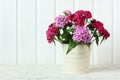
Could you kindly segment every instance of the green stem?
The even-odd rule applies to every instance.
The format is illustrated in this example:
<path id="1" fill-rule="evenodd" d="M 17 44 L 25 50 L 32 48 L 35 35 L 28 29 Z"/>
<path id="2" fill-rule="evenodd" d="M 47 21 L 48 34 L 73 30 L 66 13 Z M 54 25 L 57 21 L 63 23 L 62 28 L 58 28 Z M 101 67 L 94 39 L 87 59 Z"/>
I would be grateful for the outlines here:
<path id="1" fill-rule="evenodd" d="M 96 40 L 94 38 L 94 41 L 93 39 L 91 43 Z"/>
<path id="2" fill-rule="evenodd" d="M 95 33 L 96 33 L 97 29 L 95 29 L 93 34 L 92 37 L 92 39 Z"/>
<path id="3" fill-rule="evenodd" d="M 90 42 L 92 43 L 97 39 L 94 39 Z M 97 36 L 100 37 L 101 37 L 101 35 Z"/>

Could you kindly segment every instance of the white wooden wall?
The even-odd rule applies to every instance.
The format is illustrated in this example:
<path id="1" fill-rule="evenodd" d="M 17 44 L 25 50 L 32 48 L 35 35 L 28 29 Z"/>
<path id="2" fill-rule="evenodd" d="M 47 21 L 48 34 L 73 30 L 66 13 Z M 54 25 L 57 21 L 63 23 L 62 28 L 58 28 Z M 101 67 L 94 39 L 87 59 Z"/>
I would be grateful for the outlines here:
<path id="1" fill-rule="evenodd" d="M 48 27 L 49 24 L 54 21 L 54 17 L 60 14 L 65 10 L 68 9 L 72 11 L 83 9 L 92 11 L 94 18 L 98 19 L 103 22 L 105 26 L 109 31 L 111 33 L 111 37 L 99 47 L 96 47 L 96 46 L 92 48 L 91 64 L 94 65 L 103 66 L 116 65 L 120 65 L 120 36 L 120 25 L 119 27 L 120 23 L 119 21 L 120 17 L 120 0 L 0 0 L 0 64 L 62 64 L 63 62 L 62 51 L 61 46 L 58 42 L 56 48 L 54 44 L 48 44 L 46 40 L 46 31 Z"/>

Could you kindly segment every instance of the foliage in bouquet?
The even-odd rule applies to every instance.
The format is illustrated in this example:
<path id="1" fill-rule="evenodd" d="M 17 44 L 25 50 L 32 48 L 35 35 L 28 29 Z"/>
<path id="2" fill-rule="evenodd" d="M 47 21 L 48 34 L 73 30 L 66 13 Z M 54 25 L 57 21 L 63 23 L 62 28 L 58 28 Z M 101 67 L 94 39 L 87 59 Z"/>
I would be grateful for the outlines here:
<path id="1" fill-rule="evenodd" d="M 49 43 L 54 42 L 55 40 L 61 43 L 62 44 L 69 44 L 68 50 L 67 50 L 66 54 L 67 54 L 75 47 L 80 44 L 83 45 L 83 44 L 88 46 L 88 47 L 95 41 L 97 45 L 100 43 L 102 43 L 102 41 L 107 39 L 110 35 L 109 33 L 104 27 L 103 23 L 99 21 L 92 18 L 92 15 L 90 11 L 85 10 L 81 10 L 74 12 L 76 13 L 71 13 L 71 11 L 67 10 L 65 12 L 64 10 L 64 15 L 61 15 L 57 16 L 52 24 L 50 24 L 48 30 L 46 31 L 47 39 Z"/>

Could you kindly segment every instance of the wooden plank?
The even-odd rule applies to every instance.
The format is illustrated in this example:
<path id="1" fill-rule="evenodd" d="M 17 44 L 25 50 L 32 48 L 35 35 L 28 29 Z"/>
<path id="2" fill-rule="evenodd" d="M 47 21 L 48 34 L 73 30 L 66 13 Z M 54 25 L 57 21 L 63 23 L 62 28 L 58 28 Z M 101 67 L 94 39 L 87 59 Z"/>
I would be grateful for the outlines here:
<path id="1" fill-rule="evenodd" d="M 54 20 L 53 21 L 54 15 L 54 7 L 55 9 L 54 4 L 54 0 L 37 0 L 37 58 L 38 64 L 54 64 L 55 62 L 55 48 L 54 44 L 49 44 L 46 39 L 46 30 L 48 29 L 48 25 L 52 23 Z"/>
<path id="2" fill-rule="evenodd" d="M 15 64 L 16 62 L 16 0 L 0 0 L 0 64 Z"/>
<path id="3" fill-rule="evenodd" d="M 75 11 L 78 10 L 88 10 L 93 11 L 93 5 L 94 7 L 93 0 L 75 0 L 75 5 L 74 3 Z"/>
<path id="4" fill-rule="evenodd" d="M 73 3 L 74 5 L 74 0 L 55 0 L 56 5 L 55 10 L 56 8 L 56 16 L 60 14 L 62 15 L 63 13 L 63 11 L 67 10 L 71 10 L 73 12 L 74 9 L 72 8 L 74 8 Z M 69 3 L 68 4 L 68 2 L 69 2 Z"/>
<path id="5" fill-rule="evenodd" d="M 18 29 L 17 27 L 18 33 L 17 33 L 18 35 L 17 39 L 18 41 L 18 63 L 21 64 L 35 64 L 35 0 L 18 0 L 17 3 L 17 17 L 18 15 L 17 20 L 17 25 Z"/>
<path id="6" fill-rule="evenodd" d="M 113 54 L 114 52 L 113 57 L 113 64 L 116 65 L 120 65 L 120 59 L 119 61 L 120 57 L 119 51 L 120 49 L 120 36 L 119 38 L 120 33 L 119 29 L 120 29 L 119 25 L 120 25 L 119 21 L 120 15 L 119 16 L 120 12 L 120 8 L 119 10 L 120 4 L 119 6 L 120 0 L 112 0 L 114 1 L 113 4 L 114 5 L 113 8 L 114 9 L 113 18 L 114 22 L 113 23 L 113 29 L 112 27 L 113 31 Z"/>
<path id="7" fill-rule="evenodd" d="M 105 27 L 111 34 L 110 38 L 106 41 L 102 43 L 103 44 L 99 46 L 97 50 L 97 65 L 100 66 L 105 66 L 112 65 L 112 54 L 113 56 L 112 51 L 113 47 L 112 46 L 112 39 L 113 37 L 112 32 L 113 34 L 112 29 L 113 25 L 112 20 L 112 0 L 102 0 L 98 1 L 96 0 L 95 3 L 95 8 L 94 12 L 95 14 L 95 18 L 103 22 Z"/>

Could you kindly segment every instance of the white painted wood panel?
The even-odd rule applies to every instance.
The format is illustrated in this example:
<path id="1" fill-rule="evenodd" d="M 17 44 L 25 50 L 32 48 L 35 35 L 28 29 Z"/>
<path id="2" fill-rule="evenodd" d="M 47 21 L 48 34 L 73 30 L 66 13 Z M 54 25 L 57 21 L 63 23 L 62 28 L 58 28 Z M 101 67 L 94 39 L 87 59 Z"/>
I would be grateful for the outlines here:
<path id="1" fill-rule="evenodd" d="M 46 31 L 48 28 L 49 24 L 51 24 L 54 20 L 53 21 L 54 17 L 54 11 L 55 9 L 54 4 L 55 6 L 54 0 L 37 0 L 37 60 L 38 64 L 54 64 L 55 62 L 55 48 L 54 44 L 49 44 L 46 39 Z"/>
<path id="2" fill-rule="evenodd" d="M 114 17 L 113 21 L 114 19 L 113 24 L 114 22 L 113 28 L 112 28 L 114 33 L 113 34 L 113 59 L 114 65 L 120 65 L 120 50 L 119 52 L 120 48 L 120 36 L 119 38 L 120 32 L 120 21 L 119 23 L 120 15 L 120 0 L 114 0 L 113 4 L 114 2 L 113 6 L 114 5 L 113 7 L 114 11 L 113 15 L 114 13 L 113 17 Z"/>
<path id="3" fill-rule="evenodd" d="M 112 62 L 113 58 L 112 60 L 113 54 L 112 50 L 113 48 L 112 43 L 113 35 L 111 34 L 113 34 L 112 30 L 113 24 L 112 20 L 113 22 L 112 18 L 113 20 L 112 15 L 113 15 L 112 8 L 112 0 L 102 0 L 98 1 L 100 0 L 95 0 L 95 6 L 93 7 L 95 7 L 94 11 L 95 15 L 95 18 L 99 20 L 104 23 L 104 27 L 109 31 L 111 36 L 110 37 L 109 39 L 102 43 L 102 45 L 100 45 L 97 49 L 97 65 L 102 66 L 106 66 L 111 65 L 114 63 Z"/>
<path id="4" fill-rule="evenodd" d="M 93 11 L 93 5 L 94 7 L 93 0 L 88 0 L 90 1 L 86 0 L 75 0 L 74 5 L 75 11 L 78 10 L 82 10 L 80 9 Z"/>
<path id="5" fill-rule="evenodd" d="M 18 33 L 17 31 L 18 34 L 17 39 L 18 37 L 17 41 L 18 39 L 18 46 L 17 44 L 18 48 L 18 64 L 35 64 L 35 0 L 17 0 L 17 29 Z"/>
<path id="6" fill-rule="evenodd" d="M 11 64 L 16 64 L 16 0 L 0 0 L 0 63 L 3 64 L 9 64 L 13 63 Z"/>
<path id="7" fill-rule="evenodd" d="M 55 16 L 62 14 L 63 11 L 67 9 L 73 11 L 79 10 L 81 9 L 85 10 L 89 10 L 93 13 L 93 17 L 103 22 L 105 26 L 111 34 L 111 37 L 101 45 L 98 47 L 94 44 L 93 43 L 92 52 L 91 65 L 100 65 L 104 66 L 113 65 L 120 65 L 119 57 L 120 57 L 119 51 L 120 47 L 120 40 L 119 33 L 120 35 L 119 26 L 120 25 L 119 21 L 120 15 L 119 17 L 120 12 L 119 5 L 120 1 L 118 0 L 0 0 L 0 64 L 63 64 L 62 47 L 62 45 L 58 43 L 56 44 L 56 48 L 54 44 L 49 44 L 46 39 L 46 31 L 48 27 L 48 25 L 54 21 Z"/>
<path id="8" fill-rule="evenodd" d="M 68 10 L 69 10 L 73 12 L 74 8 L 73 10 L 74 6 L 72 5 L 75 3 L 73 1 L 75 0 L 56 0 L 56 6 L 55 11 L 56 9 L 55 13 L 56 12 L 55 16 L 61 15 L 65 15 L 63 13 L 63 11 Z M 56 42 L 56 64 L 63 64 L 64 63 L 63 60 L 63 51 L 62 44 L 61 44 L 58 42 Z M 68 4 L 68 2 L 69 2 L 69 3 Z"/>

